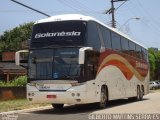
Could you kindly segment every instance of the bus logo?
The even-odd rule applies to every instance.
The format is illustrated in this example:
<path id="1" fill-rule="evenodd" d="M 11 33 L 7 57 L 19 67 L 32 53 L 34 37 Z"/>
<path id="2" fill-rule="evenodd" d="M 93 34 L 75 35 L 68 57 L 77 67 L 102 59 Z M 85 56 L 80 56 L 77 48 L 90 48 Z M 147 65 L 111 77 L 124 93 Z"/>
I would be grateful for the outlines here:
<path id="1" fill-rule="evenodd" d="M 43 33 L 39 33 L 35 34 L 35 38 L 34 36 L 35 39 L 41 38 L 54 37 L 60 37 L 67 36 L 65 37 L 72 36 L 80 36 L 81 34 L 81 32 L 71 31 L 73 32 L 67 32 L 61 31 L 63 32 L 51 32 Z"/>

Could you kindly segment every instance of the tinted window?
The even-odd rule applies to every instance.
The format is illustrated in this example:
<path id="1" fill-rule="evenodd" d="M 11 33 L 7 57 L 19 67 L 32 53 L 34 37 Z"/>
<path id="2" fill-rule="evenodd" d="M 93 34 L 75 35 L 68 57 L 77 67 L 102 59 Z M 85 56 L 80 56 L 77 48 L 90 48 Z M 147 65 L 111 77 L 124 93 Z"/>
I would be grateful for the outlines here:
<path id="1" fill-rule="evenodd" d="M 142 58 L 145 59 L 146 59 L 145 56 L 145 50 L 146 49 L 142 48 Z"/>
<path id="2" fill-rule="evenodd" d="M 142 51 L 141 53 L 142 49 L 141 51 L 141 46 L 137 45 L 136 46 L 137 57 L 141 59 L 142 57 Z"/>
<path id="3" fill-rule="evenodd" d="M 97 73 L 98 67 L 98 63 L 99 57 L 100 53 L 99 55 L 100 52 L 92 51 L 86 51 L 86 61 L 84 70 L 86 79 L 88 80 L 95 79 Z"/>
<path id="4" fill-rule="evenodd" d="M 29 62 L 29 78 L 41 80 L 40 79 L 48 80 L 46 79 L 61 79 L 59 80 L 73 79 L 73 77 L 78 77 L 80 74 L 80 67 L 78 63 L 78 58 L 79 48 L 59 48 L 57 49 L 42 49 L 34 50 L 30 51 Z"/>
<path id="5" fill-rule="evenodd" d="M 121 50 L 120 37 L 119 35 L 113 32 L 111 33 L 112 41 L 112 48 L 115 50 Z"/>
<path id="6" fill-rule="evenodd" d="M 135 56 L 136 57 L 135 45 L 136 44 L 131 41 L 129 41 L 129 52 L 131 56 Z"/>
<path id="7" fill-rule="evenodd" d="M 129 50 L 134 50 L 135 52 L 135 44 L 133 42 L 129 41 Z"/>
<path id="8" fill-rule="evenodd" d="M 29 78 L 36 79 L 36 78 L 39 79 L 50 79 L 52 78 L 52 74 L 53 58 L 53 50 L 47 49 L 43 49 L 45 50 L 38 50 L 30 51 L 29 62 Z"/>
<path id="9" fill-rule="evenodd" d="M 129 47 L 128 40 L 125 38 L 121 37 L 121 41 L 122 51 L 123 53 L 127 53 L 128 54 Z"/>
<path id="10" fill-rule="evenodd" d="M 110 31 L 106 28 L 102 26 L 100 26 L 101 31 L 103 36 L 103 38 L 106 48 L 111 48 L 111 42 Z"/>
<path id="11" fill-rule="evenodd" d="M 148 51 L 144 48 L 142 48 L 142 57 L 143 59 L 148 61 Z"/>
<path id="12" fill-rule="evenodd" d="M 100 50 L 100 46 L 101 46 L 98 32 L 97 28 L 97 24 L 91 21 L 89 21 L 88 24 L 88 29 L 87 42 L 87 46 L 89 46 L 95 48 L 96 50 Z"/>
<path id="13" fill-rule="evenodd" d="M 34 25 L 33 30 L 33 32 L 31 42 L 31 48 L 51 47 L 60 46 L 80 46 L 84 45 L 85 32 L 86 28 L 86 22 L 80 21 L 60 21 L 56 22 L 53 22 L 41 23 Z"/>

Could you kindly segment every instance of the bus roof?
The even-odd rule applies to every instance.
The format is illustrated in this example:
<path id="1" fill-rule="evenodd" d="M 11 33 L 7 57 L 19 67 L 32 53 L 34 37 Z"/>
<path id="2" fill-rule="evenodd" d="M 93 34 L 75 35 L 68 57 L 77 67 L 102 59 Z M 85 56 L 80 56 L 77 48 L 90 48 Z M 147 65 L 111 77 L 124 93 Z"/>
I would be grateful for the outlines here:
<path id="1" fill-rule="evenodd" d="M 92 17 L 79 14 L 62 14 L 64 15 L 60 15 L 52 16 L 48 18 L 42 19 L 35 22 L 35 24 L 42 23 L 51 22 L 62 21 L 75 20 L 90 21 L 94 21 L 104 26 L 110 30 L 115 32 L 120 35 L 137 44 L 146 49 L 147 49 L 147 48 L 137 42 L 132 39 L 127 35 L 123 33 L 122 32 L 117 30 L 117 29 L 109 27 L 109 26 L 96 19 Z"/>

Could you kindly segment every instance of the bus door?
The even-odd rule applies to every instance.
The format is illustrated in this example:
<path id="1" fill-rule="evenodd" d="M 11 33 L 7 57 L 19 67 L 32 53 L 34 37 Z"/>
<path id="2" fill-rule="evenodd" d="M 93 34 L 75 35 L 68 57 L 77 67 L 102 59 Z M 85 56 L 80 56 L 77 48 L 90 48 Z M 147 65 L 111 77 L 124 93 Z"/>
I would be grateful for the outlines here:
<path id="1" fill-rule="evenodd" d="M 96 77 L 98 66 L 98 64 L 99 54 L 100 56 L 99 52 L 91 50 L 87 50 L 89 51 L 86 51 L 85 56 L 84 72 L 86 74 L 84 74 L 86 81 L 88 81 L 87 87 L 87 91 L 89 96 L 88 97 L 92 99 L 95 98 L 96 94 L 97 96 L 98 85 L 96 83 Z"/>

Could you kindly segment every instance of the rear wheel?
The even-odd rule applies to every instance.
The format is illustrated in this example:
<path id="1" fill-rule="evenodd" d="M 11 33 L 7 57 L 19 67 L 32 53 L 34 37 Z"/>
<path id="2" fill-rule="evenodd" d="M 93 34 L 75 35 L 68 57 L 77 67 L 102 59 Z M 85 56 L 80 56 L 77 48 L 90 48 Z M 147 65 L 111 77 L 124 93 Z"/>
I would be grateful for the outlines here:
<path id="1" fill-rule="evenodd" d="M 137 86 L 137 96 L 135 97 L 128 98 L 128 100 L 135 101 L 139 101 L 143 99 L 144 92 L 143 91 L 140 87 L 141 86 Z"/>
<path id="2" fill-rule="evenodd" d="M 101 89 L 100 102 L 98 103 L 98 107 L 101 108 L 105 108 L 107 103 L 107 99 L 108 95 L 107 97 L 107 91 L 105 86 L 104 85 Z"/>
<path id="3" fill-rule="evenodd" d="M 144 86 L 141 86 L 141 91 L 142 97 L 141 95 L 141 100 L 143 100 L 143 97 L 145 93 L 144 92 Z"/>
<path id="4" fill-rule="evenodd" d="M 56 109 L 62 109 L 64 105 L 65 104 L 52 104 L 53 108 Z"/>
<path id="5" fill-rule="evenodd" d="M 142 97 L 141 98 L 142 94 L 140 87 L 138 85 L 137 90 L 137 101 L 140 101 Z"/>
<path id="6" fill-rule="evenodd" d="M 143 93 L 144 95 L 142 88 L 141 89 L 139 85 L 137 88 L 137 101 L 139 101 L 143 99 Z"/>

